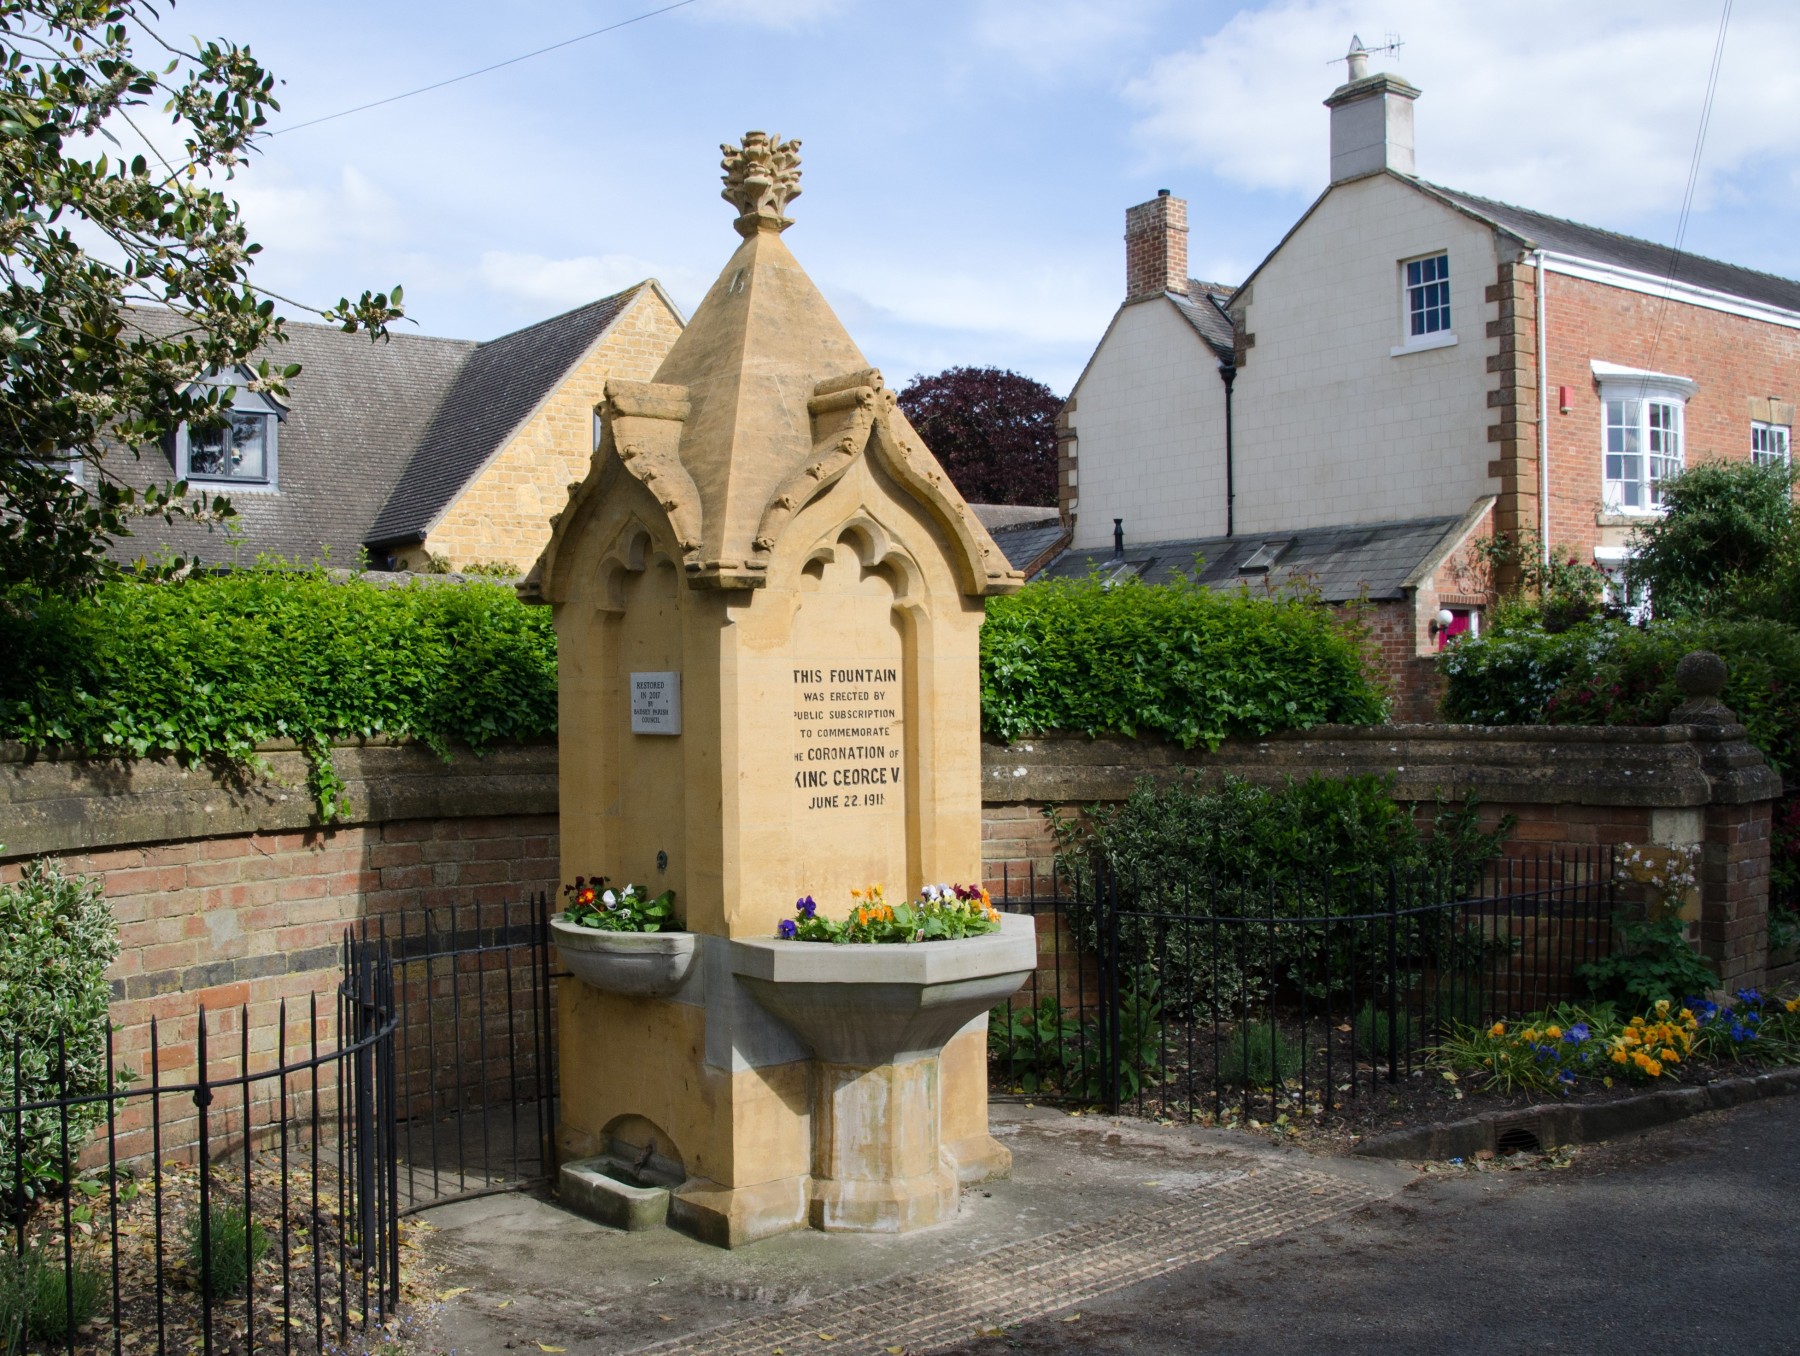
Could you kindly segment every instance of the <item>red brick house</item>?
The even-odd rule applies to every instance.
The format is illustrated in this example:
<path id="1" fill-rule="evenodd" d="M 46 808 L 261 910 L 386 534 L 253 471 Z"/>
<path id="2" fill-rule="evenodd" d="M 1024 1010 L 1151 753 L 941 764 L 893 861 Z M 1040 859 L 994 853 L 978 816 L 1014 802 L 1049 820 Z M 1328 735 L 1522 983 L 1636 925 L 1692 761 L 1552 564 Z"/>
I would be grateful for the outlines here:
<path id="1" fill-rule="evenodd" d="M 1073 391 L 1062 416 L 1061 514 L 1071 545 L 1047 570 L 1076 575 L 1096 567 L 1154 578 L 1201 555 L 1209 585 L 1311 574 L 1329 601 L 1369 598 L 1401 719 L 1428 717 L 1435 702 L 1427 660 L 1451 633 L 1478 627 L 1492 595 L 1469 544 L 1499 531 L 1618 570 L 1634 527 L 1659 511 L 1661 480 L 1698 460 L 1789 457 L 1800 374 L 1800 283 L 1434 185 L 1414 172 L 1413 87 L 1393 74 L 1367 74 L 1367 54 L 1352 49 L 1349 81 L 1330 94 L 1330 184 L 1247 279 L 1231 288 L 1187 278 L 1187 204 L 1167 193 L 1127 211 L 1127 296 Z"/>

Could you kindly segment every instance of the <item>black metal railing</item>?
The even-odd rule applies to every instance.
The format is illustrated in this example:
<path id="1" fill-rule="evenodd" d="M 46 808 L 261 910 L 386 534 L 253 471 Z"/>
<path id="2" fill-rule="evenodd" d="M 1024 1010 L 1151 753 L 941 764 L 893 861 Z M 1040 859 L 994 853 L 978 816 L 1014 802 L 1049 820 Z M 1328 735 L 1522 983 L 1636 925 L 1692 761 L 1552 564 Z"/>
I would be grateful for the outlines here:
<path id="1" fill-rule="evenodd" d="M 296 1021 L 283 1000 L 271 1025 L 253 1026 L 249 1007 L 150 1023 L 146 1070 L 123 1071 L 109 1030 L 103 1047 L 12 1032 L 7 1051 L 18 1090 L 28 1067 L 50 1076 L 52 1096 L 18 1097 L 0 1109 L 5 1241 L 0 1244 L 0 1351 L 321 1353 L 393 1314 L 400 1293 L 395 1142 L 395 1001 L 392 966 L 385 947 L 345 938 L 342 979 L 334 995 L 310 995 Z"/>
<path id="2" fill-rule="evenodd" d="M 554 1043 L 554 974 L 548 936 L 549 900 L 541 894 L 525 900 L 403 911 L 365 921 L 360 935 L 389 948 L 393 957 L 395 987 L 399 1187 L 402 1215 L 452 1201 L 541 1185 L 553 1175 L 557 1077 Z"/>
<path id="3" fill-rule="evenodd" d="M 1018 996 L 989 1016 L 994 1090 L 1165 1116 L 1331 1114 L 1351 1099 L 1414 1073 L 1429 1046 L 1457 1025 L 1480 1025 L 1575 998 L 1578 966 L 1609 953 L 1615 898 L 1610 851 L 1592 850 L 1496 861 L 1477 871 L 1380 872 L 1328 878 L 1222 882 L 1178 889 L 1123 880 L 1103 869 L 1003 880 L 998 907 L 1038 919 L 1039 969 Z"/>

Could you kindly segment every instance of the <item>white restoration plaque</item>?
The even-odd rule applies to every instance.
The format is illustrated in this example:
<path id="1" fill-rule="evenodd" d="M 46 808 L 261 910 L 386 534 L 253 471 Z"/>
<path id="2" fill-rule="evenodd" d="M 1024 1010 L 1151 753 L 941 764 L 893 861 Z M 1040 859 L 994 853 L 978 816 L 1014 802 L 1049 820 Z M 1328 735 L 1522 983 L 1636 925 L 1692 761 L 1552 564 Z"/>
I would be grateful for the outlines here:
<path id="1" fill-rule="evenodd" d="M 631 729 L 634 734 L 661 735 L 679 735 L 681 731 L 680 673 L 676 671 L 663 672 L 638 672 L 630 674 Z"/>

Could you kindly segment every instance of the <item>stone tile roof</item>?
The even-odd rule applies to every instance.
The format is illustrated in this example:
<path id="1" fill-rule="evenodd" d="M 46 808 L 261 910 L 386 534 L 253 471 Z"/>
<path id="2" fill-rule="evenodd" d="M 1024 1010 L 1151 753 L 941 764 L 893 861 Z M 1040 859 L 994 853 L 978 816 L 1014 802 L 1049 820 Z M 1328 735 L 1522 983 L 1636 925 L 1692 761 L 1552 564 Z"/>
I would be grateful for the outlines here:
<path id="1" fill-rule="evenodd" d="M 392 493 L 373 520 L 365 538 L 372 546 L 419 540 L 516 429 L 631 303 L 645 283 L 477 346 L 417 443 Z"/>
<path id="2" fill-rule="evenodd" d="M 1057 518 L 1053 516 L 1047 521 L 1025 523 L 991 529 L 990 534 L 1013 568 L 1020 570 L 1031 577 L 1033 567 L 1054 547 L 1066 537 L 1066 532 Z"/>
<path id="3" fill-rule="evenodd" d="M 1211 587 L 1280 585 L 1297 576 L 1312 580 L 1325 602 L 1344 602 L 1365 595 L 1375 601 L 1401 598 L 1404 584 L 1464 521 L 1459 515 L 1374 524 L 1301 529 L 1128 546 L 1121 561 L 1108 550 L 1068 552 L 1049 564 L 1040 577 L 1083 578 L 1096 571 L 1102 578 L 1138 577 L 1149 583 L 1168 583 L 1178 574 L 1191 574 L 1200 558 L 1199 582 Z M 1241 567 L 1267 544 L 1282 543 L 1267 571 L 1244 572 Z"/>
<path id="4" fill-rule="evenodd" d="M 1174 293 L 1167 294 L 1178 310 L 1222 361 L 1231 361 L 1234 350 L 1234 335 L 1232 323 L 1224 305 L 1231 290 L 1189 278 L 1186 298 Z"/>
<path id="5" fill-rule="evenodd" d="M 1673 248 L 1420 181 L 1422 186 L 1526 241 L 1528 245 L 1658 277 L 1668 277 L 1674 260 L 1674 281 L 1800 313 L 1800 282 L 1684 252 L 1677 260 Z"/>
<path id="6" fill-rule="evenodd" d="M 335 563 L 353 565 L 373 521 L 442 401 L 478 344 L 472 341 L 416 336 L 401 331 L 380 343 L 324 325 L 289 322 L 288 342 L 267 352 L 273 364 L 301 363 L 303 370 L 290 384 L 289 408 L 278 432 L 278 492 L 223 486 L 237 510 L 242 545 L 235 548 L 223 533 L 185 522 L 141 521 L 136 536 L 119 540 L 111 554 L 124 560 L 154 555 L 159 547 L 212 562 L 251 561 L 264 552 L 307 563 L 326 555 Z M 107 469 L 139 487 L 172 479 L 175 472 L 170 452 L 152 447 L 135 460 L 124 450 L 108 456 Z M 146 310 L 135 313 L 144 329 L 171 333 L 177 322 L 172 313 Z"/>

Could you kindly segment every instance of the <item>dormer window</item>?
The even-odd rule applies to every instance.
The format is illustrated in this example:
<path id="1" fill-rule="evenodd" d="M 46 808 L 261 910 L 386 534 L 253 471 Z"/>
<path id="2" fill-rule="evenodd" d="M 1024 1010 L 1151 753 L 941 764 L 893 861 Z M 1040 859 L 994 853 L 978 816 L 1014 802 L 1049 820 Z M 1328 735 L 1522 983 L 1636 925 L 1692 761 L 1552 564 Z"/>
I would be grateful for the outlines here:
<path id="1" fill-rule="evenodd" d="M 174 452 L 176 476 L 192 482 L 225 484 L 240 489 L 276 489 L 277 485 L 279 425 L 287 411 L 268 395 L 250 390 L 251 374 L 242 369 L 205 378 L 206 384 L 233 387 L 232 406 L 220 422 L 203 425 L 183 425 L 176 433 Z"/>

